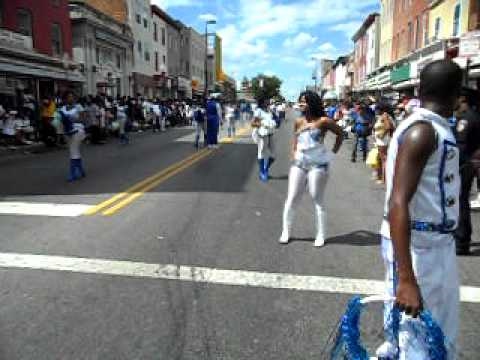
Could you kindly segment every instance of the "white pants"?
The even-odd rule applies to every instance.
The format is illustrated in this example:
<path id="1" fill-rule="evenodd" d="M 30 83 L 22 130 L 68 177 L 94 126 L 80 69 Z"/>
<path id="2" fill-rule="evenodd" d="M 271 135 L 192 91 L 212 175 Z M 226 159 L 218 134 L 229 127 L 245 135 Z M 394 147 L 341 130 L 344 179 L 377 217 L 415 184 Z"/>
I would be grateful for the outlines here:
<path id="1" fill-rule="evenodd" d="M 316 219 L 316 239 L 320 239 L 325 240 L 325 211 L 323 205 L 324 194 L 328 179 L 328 168 L 313 168 L 307 171 L 296 166 L 292 166 L 289 174 L 288 193 L 283 214 L 283 230 L 290 234 L 294 218 L 295 210 L 307 186 L 314 203 Z"/>
<path id="2" fill-rule="evenodd" d="M 86 137 L 85 132 L 82 125 L 81 129 L 80 127 L 76 127 L 77 131 L 77 132 L 70 136 L 68 136 L 68 143 L 69 147 L 70 159 L 81 159 L 80 147 L 82 142 L 85 138 Z"/>
<path id="3" fill-rule="evenodd" d="M 257 133 L 256 139 L 254 135 L 254 139 L 256 140 L 258 151 L 257 154 L 257 158 L 260 159 L 266 159 L 271 158 L 269 157 L 275 158 L 275 144 L 274 140 L 273 135 L 263 136 L 258 136 L 258 134 Z"/>
<path id="4" fill-rule="evenodd" d="M 456 345 L 459 323 L 459 286 L 455 242 L 452 237 L 451 242 L 439 244 L 429 247 L 420 247 L 412 245 L 411 250 L 413 267 L 421 292 L 425 309 L 431 312 L 434 319 L 442 329 L 446 339 L 449 360 L 455 359 Z M 402 313 L 399 336 L 400 360 L 428 360 L 429 357 L 421 343 L 418 343 L 414 333 L 412 334 L 411 325 L 420 321 Z M 382 253 L 386 269 L 386 290 L 388 296 L 394 297 L 394 256 L 392 240 L 382 238 Z M 385 315 L 389 314 L 393 304 L 385 305 Z"/>

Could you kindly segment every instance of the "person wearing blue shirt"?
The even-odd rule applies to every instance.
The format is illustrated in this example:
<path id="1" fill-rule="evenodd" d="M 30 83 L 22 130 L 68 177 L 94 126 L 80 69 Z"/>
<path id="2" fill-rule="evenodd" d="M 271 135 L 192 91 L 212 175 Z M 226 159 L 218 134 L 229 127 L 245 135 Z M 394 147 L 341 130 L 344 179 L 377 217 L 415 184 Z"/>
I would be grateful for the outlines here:
<path id="1" fill-rule="evenodd" d="M 221 108 L 219 104 L 215 99 L 212 98 L 207 101 L 206 107 L 207 127 L 207 143 L 209 148 L 218 148 L 218 136 L 220 124 L 222 116 Z"/>

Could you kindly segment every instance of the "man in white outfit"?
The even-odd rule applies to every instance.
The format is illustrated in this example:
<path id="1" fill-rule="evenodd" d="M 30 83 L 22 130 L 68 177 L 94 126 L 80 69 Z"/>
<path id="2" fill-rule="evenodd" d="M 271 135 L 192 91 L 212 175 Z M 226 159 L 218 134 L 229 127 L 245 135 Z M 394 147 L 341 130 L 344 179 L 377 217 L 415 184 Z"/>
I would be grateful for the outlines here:
<path id="1" fill-rule="evenodd" d="M 391 140 L 387 158 L 386 173 L 386 195 L 384 219 L 381 230 L 383 255 L 386 268 L 387 294 L 395 299 L 395 307 L 402 313 L 399 322 L 399 332 L 385 342 L 377 351 L 378 358 L 409 360 L 427 360 L 432 358 L 426 349 L 425 342 L 414 329 L 421 325 L 417 317 L 423 309 L 430 311 L 434 319 L 440 326 L 445 336 L 448 359 L 454 359 L 459 322 L 459 286 L 453 233 L 458 224 L 460 179 L 459 174 L 459 151 L 447 119 L 452 116 L 461 89 L 462 71 L 456 64 L 448 60 L 439 60 L 426 66 L 420 76 L 420 95 L 422 107 L 416 109 L 410 117 L 402 122 Z M 391 313 L 392 303 L 386 303 L 385 316 Z"/>

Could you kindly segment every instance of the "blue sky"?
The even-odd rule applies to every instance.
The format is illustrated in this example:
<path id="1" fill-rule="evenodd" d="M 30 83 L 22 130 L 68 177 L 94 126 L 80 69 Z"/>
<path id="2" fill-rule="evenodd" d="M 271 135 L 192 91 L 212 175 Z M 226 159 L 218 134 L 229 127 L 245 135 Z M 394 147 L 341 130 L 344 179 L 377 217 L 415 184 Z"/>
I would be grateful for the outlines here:
<path id="1" fill-rule="evenodd" d="M 282 93 L 291 100 L 308 84 L 313 84 L 312 73 L 316 62 L 311 58 L 335 58 L 351 51 L 353 47 L 351 37 L 368 14 L 379 9 L 379 0 L 150 0 L 176 18 L 203 33 L 205 19 L 215 17 L 218 25 L 212 27 L 223 39 L 223 61 L 224 71 L 238 80 L 244 76 L 251 77 L 261 73 L 278 76 L 283 82 Z"/>

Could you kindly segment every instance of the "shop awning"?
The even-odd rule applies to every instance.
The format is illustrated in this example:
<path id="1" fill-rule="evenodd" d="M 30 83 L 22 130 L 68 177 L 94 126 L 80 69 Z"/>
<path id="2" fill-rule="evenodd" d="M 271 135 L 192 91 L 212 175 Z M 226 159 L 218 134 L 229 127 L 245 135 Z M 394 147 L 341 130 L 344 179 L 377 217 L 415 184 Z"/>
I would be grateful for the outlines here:
<path id="1" fill-rule="evenodd" d="M 36 63 L 15 61 L 14 60 L 1 57 L 0 60 L 0 72 L 5 73 L 9 73 L 21 75 L 28 75 L 37 78 L 46 78 L 76 82 L 85 82 L 84 77 L 80 74 L 66 70 Z"/>
<path id="2" fill-rule="evenodd" d="M 390 79 L 392 84 L 394 84 L 394 85 L 399 83 L 404 82 L 410 79 L 410 63 L 407 63 L 395 68 L 391 71 Z"/>

